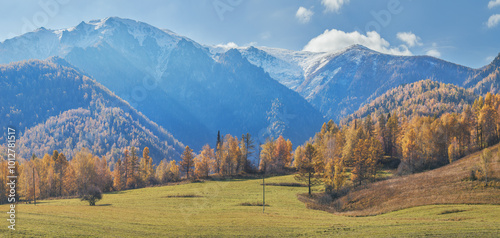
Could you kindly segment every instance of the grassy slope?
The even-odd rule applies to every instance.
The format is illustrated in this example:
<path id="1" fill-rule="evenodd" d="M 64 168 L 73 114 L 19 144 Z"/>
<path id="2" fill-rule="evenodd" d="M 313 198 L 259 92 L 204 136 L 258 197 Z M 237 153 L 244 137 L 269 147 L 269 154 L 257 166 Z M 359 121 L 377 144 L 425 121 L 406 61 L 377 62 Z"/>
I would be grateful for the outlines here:
<path id="1" fill-rule="evenodd" d="M 261 202 L 261 180 L 239 180 L 230 182 L 224 181 L 215 181 L 131 190 L 106 195 L 94 208 L 76 199 L 41 201 L 38 205 L 22 204 L 17 205 L 17 230 L 13 232 L 7 230 L 7 223 L 4 218 L 0 231 L 0 237 L 72 237 L 76 236 L 93 237 L 170 237 L 195 236 L 199 237 L 244 236 L 252 237 L 271 236 L 298 236 L 311 237 L 324 236 L 385 237 L 389 235 L 406 236 L 439 235 L 458 236 L 474 235 L 484 237 L 493 237 L 500 232 L 500 205 L 438 205 L 412 208 L 376 216 L 362 217 L 349 217 L 336 215 L 321 211 L 308 209 L 295 197 L 299 193 L 306 192 L 307 188 L 297 187 L 268 186 L 266 195 L 269 206 L 263 215 L 262 207 L 238 206 L 243 202 Z M 266 182 L 293 182 L 293 176 L 268 178 Z M 174 195 L 191 195 L 200 195 L 192 198 L 168 197 Z M 438 215 L 443 212 L 457 209 L 463 212 Z M 7 211 L 7 205 L 1 205 L 0 210 Z"/>
<path id="2" fill-rule="evenodd" d="M 437 204 L 500 204 L 500 189 L 492 187 L 482 187 L 480 181 L 463 181 L 470 173 L 471 168 L 478 165 L 481 152 L 477 152 L 451 164 L 434 170 L 402 177 L 398 177 L 368 185 L 367 187 L 350 193 L 333 202 L 332 211 L 339 211 L 349 215 L 373 215 L 417 206 Z M 497 154 L 499 150 L 500 145 L 491 147 L 492 155 L 492 171 L 497 185 L 500 180 L 500 159 Z"/>

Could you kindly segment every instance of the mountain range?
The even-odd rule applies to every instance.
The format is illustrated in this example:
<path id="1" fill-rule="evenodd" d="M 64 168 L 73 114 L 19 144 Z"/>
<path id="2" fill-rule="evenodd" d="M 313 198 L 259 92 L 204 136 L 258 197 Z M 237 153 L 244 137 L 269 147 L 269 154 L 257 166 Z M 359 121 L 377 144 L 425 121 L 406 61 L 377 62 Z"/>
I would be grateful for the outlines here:
<path id="1" fill-rule="evenodd" d="M 68 29 L 52 30 L 42 28 L 0 43 L 0 63 L 4 64 L 33 59 L 48 60 L 37 64 L 47 64 L 54 68 L 62 67 L 81 78 L 87 78 L 99 87 L 105 88 L 119 101 L 136 111 L 127 120 L 149 121 L 157 126 L 150 130 L 158 138 L 171 138 L 167 144 L 177 149 L 182 145 L 188 145 L 197 150 L 207 143 L 214 147 L 217 133 L 239 135 L 249 132 L 260 143 L 269 137 L 286 136 L 297 146 L 312 137 L 325 121 L 332 119 L 340 121 L 394 88 L 426 79 L 465 88 L 472 93 L 480 95 L 490 92 L 498 92 L 500 59 L 496 58 L 491 64 L 479 69 L 470 68 L 428 56 L 397 56 L 380 53 L 359 45 L 354 45 L 339 52 L 325 52 L 321 53 L 251 46 L 231 48 L 219 46 L 206 46 L 171 31 L 157 28 L 142 22 L 114 17 L 89 21 Z M 104 119 L 86 104 L 80 105 L 84 100 L 76 93 L 70 101 L 53 101 L 47 115 L 32 121 L 24 110 L 14 121 L 23 122 L 19 126 L 26 135 L 42 129 L 36 127 L 58 127 L 66 122 L 58 117 L 71 118 L 71 113 L 99 122 Z M 30 71 L 21 63 L 17 63 L 16 77 L 41 77 L 23 71 Z M 15 104 L 28 103 L 21 97 L 9 107 L 4 107 L 4 115 L 16 115 Z M 52 101 L 50 88 L 40 93 Z M 34 138 L 24 142 L 29 145 Z M 104 105 L 106 109 L 116 106 Z M 22 88 L 18 93 L 25 94 Z M 74 90 L 61 88 L 62 91 Z"/>
<path id="2" fill-rule="evenodd" d="M 327 118 L 337 121 L 355 112 L 358 108 L 384 93 L 388 90 L 403 84 L 413 83 L 422 80 L 429 79 L 439 82 L 471 87 L 472 78 L 482 79 L 478 73 L 485 69 L 473 69 L 428 56 L 398 56 L 385 54 L 377 52 L 360 45 L 354 45 L 340 52 L 314 53 L 310 52 L 275 49 L 264 47 L 242 47 L 238 48 L 247 59 L 257 66 L 261 67 L 275 79 L 301 95 L 307 100 Z M 497 69 L 497 66 L 491 67 Z"/>

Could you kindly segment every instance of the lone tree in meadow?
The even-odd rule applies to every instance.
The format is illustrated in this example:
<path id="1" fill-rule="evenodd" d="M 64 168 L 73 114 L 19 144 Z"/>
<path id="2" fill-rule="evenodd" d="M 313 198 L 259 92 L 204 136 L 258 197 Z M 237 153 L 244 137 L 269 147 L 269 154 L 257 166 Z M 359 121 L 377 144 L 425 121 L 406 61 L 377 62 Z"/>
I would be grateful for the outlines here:
<path id="1" fill-rule="evenodd" d="M 90 206 L 95 206 L 95 203 L 100 200 L 102 199 L 102 194 L 101 190 L 98 187 L 94 186 L 90 186 L 81 196 L 81 200 L 84 201 L 88 201 Z"/>

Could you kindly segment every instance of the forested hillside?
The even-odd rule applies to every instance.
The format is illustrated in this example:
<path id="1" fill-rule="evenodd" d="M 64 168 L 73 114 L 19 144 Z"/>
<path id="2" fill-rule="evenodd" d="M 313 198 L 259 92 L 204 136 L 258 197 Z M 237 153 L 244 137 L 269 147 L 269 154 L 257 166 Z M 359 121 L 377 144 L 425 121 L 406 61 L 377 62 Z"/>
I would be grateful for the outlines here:
<path id="1" fill-rule="evenodd" d="M 484 95 L 489 92 L 492 93 L 500 93 L 500 53 L 493 61 L 492 63 L 488 65 L 483 68 L 475 75 L 468 80 L 467 84 L 476 94 L 480 95 Z"/>
<path id="2" fill-rule="evenodd" d="M 408 117 L 415 116 L 434 116 L 438 117 L 445 113 L 461 113 L 466 105 L 471 105 L 477 97 L 470 91 L 452 84 L 447 84 L 429 80 L 424 80 L 413 83 L 402 85 L 389 90 L 382 95 L 372 100 L 368 100 L 368 103 L 364 105 L 357 111 L 345 119 L 350 120 L 357 118 L 363 118 L 372 113 L 379 114 L 395 113 L 399 115 L 404 115 Z"/>
<path id="3" fill-rule="evenodd" d="M 19 157 L 30 158 L 33 153 L 39 157 L 56 149 L 69 156 L 73 155 L 75 150 L 85 147 L 90 149 L 97 155 L 112 159 L 121 149 L 130 146 L 151 147 L 151 154 L 157 162 L 165 158 L 176 159 L 180 157 L 179 151 L 183 149 L 181 144 L 172 135 L 139 113 L 124 101 L 96 82 L 73 69 L 62 66 L 46 61 L 32 60 L 0 66 L 0 99 L 3 103 L 0 107 L 0 114 L 3 119 L 1 126 L 4 131 L 8 125 L 16 128 L 19 136 L 22 135 L 18 145 L 22 148 L 19 152 Z"/>

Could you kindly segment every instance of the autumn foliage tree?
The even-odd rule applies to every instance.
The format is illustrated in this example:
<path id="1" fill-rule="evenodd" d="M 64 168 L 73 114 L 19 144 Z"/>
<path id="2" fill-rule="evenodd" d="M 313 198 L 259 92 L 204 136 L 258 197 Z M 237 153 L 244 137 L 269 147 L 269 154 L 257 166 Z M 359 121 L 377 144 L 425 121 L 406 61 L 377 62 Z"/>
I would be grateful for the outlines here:
<path id="1" fill-rule="evenodd" d="M 275 143 L 273 139 L 267 139 L 265 143 L 261 145 L 260 159 L 259 166 L 259 170 L 264 173 L 272 173 L 273 163 L 274 159 L 275 161 L 274 155 L 275 147 Z"/>
<path id="2" fill-rule="evenodd" d="M 346 175 L 346 169 L 344 165 L 342 160 L 338 160 L 334 161 L 334 167 L 333 174 L 334 172 L 333 179 L 333 184 L 336 191 L 339 191 L 345 183 L 346 181 L 347 176 Z"/>
<path id="3" fill-rule="evenodd" d="M 371 179 L 372 181 L 375 177 L 377 170 L 377 164 L 382 154 L 382 148 L 379 141 L 374 138 L 369 139 L 360 139 L 355 149 L 353 157 L 354 157 L 353 169 L 352 170 L 351 180 L 355 183 L 361 184 L 365 181 Z"/>
<path id="4" fill-rule="evenodd" d="M 144 186 L 147 186 L 155 183 L 155 173 L 154 169 L 153 160 L 149 155 L 149 148 L 145 147 L 143 151 L 143 156 L 141 159 L 139 172 L 140 170 L 140 179 Z"/>
<path id="5" fill-rule="evenodd" d="M 220 170 L 223 176 L 235 175 L 239 173 L 243 169 L 244 163 L 242 160 L 242 156 L 240 146 L 239 148 L 239 143 L 237 138 L 227 134 L 224 139 L 224 143 L 222 149 L 223 157 Z"/>
<path id="6" fill-rule="evenodd" d="M 214 151 L 207 143 L 202 149 L 202 150 L 199 155 L 196 156 L 194 160 L 194 165 L 195 169 L 194 172 L 196 177 L 199 178 L 208 178 L 212 171 L 213 171 L 215 156 Z"/>
<path id="7" fill-rule="evenodd" d="M 175 161 L 171 160 L 170 162 L 165 159 L 160 162 L 160 163 L 157 167 L 155 173 L 155 177 L 158 182 L 162 184 L 165 184 L 169 182 L 175 182 L 179 180 L 180 180 L 180 171 L 179 167 Z"/>
<path id="8" fill-rule="evenodd" d="M 459 144 L 458 143 L 457 137 L 454 137 L 450 144 L 448 148 L 448 154 L 449 162 L 451 163 L 459 158 L 460 154 L 459 150 L 460 148 Z"/>
<path id="9" fill-rule="evenodd" d="M 285 140 L 282 135 L 275 140 L 269 139 L 261 146 L 260 161 L 259 169 L 267 173 L 276 174 L 283 174 L 286 170 L 288 168 L 292 167 L 292 144 L 289 140 Z"/>
<path id="10" fill-rule="evenodd" d="M 192 173 L 192 169 L 194 165 L 194 161 L 193 150 L 187 146 L 186 146 L 184 151 L 181 157 L 181 160 L 180 165 L 182 170 L 186 175 L 186 176 L 189 180 L 190 176 L 190 173 Z"/>
<path id="11" fill-rule="evenodd" d="M 282 172 L 286 167 L 290 167 L 292 162 L 292 144 L 290 140 L 285 140 L 283 136 L 281 134 L 276 141 L 275 143 L 276 145 L 274 153 L 275 155 L 275 160 L 274 162 L 276 171 L 278 172 Z"/>
<path id="12" fill-rule="evenodd" d="M 94 157 L 89 151 L 88 149 L 83 149 L 76 154 L 72 160 L 72 164 L 75 170 L 75 184 L 77 188 L 78 195 L 83 196 L 89 191 L 91 187 L 96 187 L 97 183 L 97 175 Z"/>
<path id="13" fill-rule="evenodd" d="M 139 184 L 138 183 L 139 176 L 138 165 L 138 160 L 137 149 L 133 145 L 130 150 L 130 155 L 128 155 L 127 150 L 125 151 L 126 171 L 126 187 L 130 189 L 131 188 L 137 188 Z"/>
<path id="14" fill-rule="evenodd" d="M 38 180 L 39 182 L 39 179 L 36 172 L 34 172 L 34 167 L 33 159 L 31 160 L 25 161 L 20 165 L 19 169 L 20 173 L 19 182 L 18 186 L 21 188 L 17 191 L 19 191 L 21 198 L 27 201 L 29 201 L 33 200 L 34 196 L 34 192 L 38 195 L 40 194 Z M 33 181 L 35 181 L 35 184 L 33 184 Z M 2 170 L 5 171 L 7 170 Z M 32 178 L 35 177 L 34 179 Z M 35 192 L 34 190 L 35 187 Z"/>
<path id="15" fill-rule="evenodd" d="M 294 178 L 299 181 L 306 182 L 308 187 L 308 193 L 311 197 L 311 187 L 317 184 L 321 181 L 321 172 L 322 162 L 320 159 L 318 159 L 316 150 L 312 144 L 308 143 L 305 146 L 303 153 L 303 156 L 298 157 L 295 163 L 298 172 Z"/>
<path id="16" fill-rule="evenodd" d="M 124 189 L 125 187 L 126 180 L 124 179 L 125 169 L 125 165 L 123 164 L 122 163 L 121 159 L 118 159 L 114 165 L 113 176 L 113 186 L 115 190 L 119 191 Z"/>
<path id="17" fill-rule="evenodd" d="M 414 129 L 410 129 L 409 133 L 405 134 L 405 136 L 403 140 L 403 161 L 407 167 L 407 169 L 409 173 L 413 173 L 418 165 L 417 164 L 420 159 L 419 152 L 419 150 L 417 146 L 417 138 L 416 133 Z"/>

